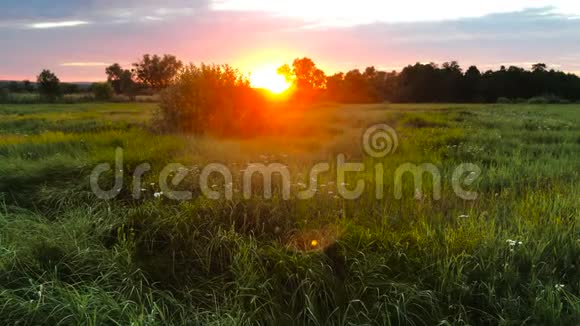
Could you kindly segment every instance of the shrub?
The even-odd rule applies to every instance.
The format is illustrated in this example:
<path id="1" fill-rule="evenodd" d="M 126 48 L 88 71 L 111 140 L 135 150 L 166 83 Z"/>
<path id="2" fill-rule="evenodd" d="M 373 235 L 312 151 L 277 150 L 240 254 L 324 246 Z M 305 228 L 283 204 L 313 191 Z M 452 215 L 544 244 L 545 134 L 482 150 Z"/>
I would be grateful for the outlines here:
<path id="1" fill-rule="evenodd" d="M 510 104 L 513 102 L 508 98 L 504 97 L 500 97 L 497 99 L 497 103 L 500 104 Z"/>
<path id="2" fill-rule="evenodd" d="M 528 100 L 528 104 L 566 104 L 570 102 L 555 95 L 546 95 L 544 96 L 540 96 L 531 98 Z"/>
<path id="3" fill-rule="evenodd" d="M 237 135 L 255 132 L 260 124 L 260 113 L 265 103 L 263 96 L 249 86 L 249 82 L 236 70 L 227 65 L 205 65 L 198 66 L 192 65 L 185 68 L 177 78 L 175 84 L 162 92 L 159 108 L 155 116 L 154 121 L 156 128 L 164 132 L 207 133 L 221 135 Z"/>
<path id="4" fill-rule="evenodd" d="M 106 101 L 111 100 L 114 94 L 114 90 L 110 84 L 108 83 L 95 83 L 91 86 L 91 90 L 95 99 L 101 101 Z"/>
<path id="5" fill-rule="evenodd" d="M 547 97 L 541 96 L 536 96 L 538 97 L 533 97 L 528 100 L 528 104 L 549 104 L 550 102 L 550 101 Z"/>

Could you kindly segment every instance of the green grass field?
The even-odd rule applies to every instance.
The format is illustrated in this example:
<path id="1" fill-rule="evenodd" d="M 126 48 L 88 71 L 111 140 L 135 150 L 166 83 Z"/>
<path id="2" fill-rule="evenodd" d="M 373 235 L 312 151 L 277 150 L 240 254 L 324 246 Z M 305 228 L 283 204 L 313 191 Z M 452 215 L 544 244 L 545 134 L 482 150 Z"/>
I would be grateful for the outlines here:
<path id="1" fill-rule="evenodd" d="M 289 112 L 271 111 L 271 130 L 259 137 L 239 139 L 153 134 L 150 120 L 157 104 L 84 104 L 64 105 L 0 105 L 0 319 L 3 324 L 98 325 L 184 325 L 580 325 L 580 105 L 323 105 Z M 332 162 L 337 153 L 345 153 L 349 160 L 376 163 L 362 153 L 361 136 L 367 126 L 381 122 L 394 127 L 399 135 L 399 150 L 382 160 L 387 181 L 400 163 L 432 163 L 441 170 L 444 181 L 441 200 L 432 200 L 428 182 L 422 200 L 414 199 L 411 180 L 404 184 L 403 199 L 395 199 L 393 182 L 385 182 L 385 200 L 375 200 L 373 191 L 355 201 L 338 198 L 330 174 L 323 175 L 324 183 L 312 200 L 282 200 L 277 187 L 271 200 L 254 199 L 211 200 L 200 195 L 196 173 L 208 162 L 223 162 L 233 171 L 235 184 L 249 162 L 282 162 L 292 171 L 294 189 L 308 182 L 308 170 L 315 162 Z M 115 147 L 124 148 L 124 188 L 115 200 L 98 200 L 89 187 L 89 174 L 99 162 L 114 163 Z M 189 166 L 192 172 L 179 186 L 193 189 L 193 199 L 180 202 L 156 196 L 159 171 L 173 161 Z M 476 201 L 464 201 L 455 195 L 449 181 L 454 168 L 462 162 L 480 165 L 483 174 L 470 189 L 480 194 Z M 146 173 L 142 199 L 131 198 L 132 171 L 143 162 L 150 163 L 153 171 Z M 355 176 L 372 183 L 374 179 L 366 172 Z"/>

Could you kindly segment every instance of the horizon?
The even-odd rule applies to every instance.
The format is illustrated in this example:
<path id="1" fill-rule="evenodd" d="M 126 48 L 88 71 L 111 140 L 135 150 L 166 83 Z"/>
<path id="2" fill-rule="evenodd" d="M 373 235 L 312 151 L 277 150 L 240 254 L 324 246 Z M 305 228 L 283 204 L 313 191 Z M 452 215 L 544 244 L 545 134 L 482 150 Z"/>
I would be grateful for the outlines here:
<path id="1" fill-rule="evenodd" d="M 533 63 L 544 62 L 550 68 L 576 74 L 580 74 L 580 5 L 571 1 L 535 1 L 532 6 L 526 1 L 491 1 L 467 4 L 452 0 L 429 4 L 412 1 L 398 3 L 367 0 L 355 5 L 325 1 L 309 4 L 304 1 L 293 2 L 281 1 L 265 4 L 249 0 L 165 1 L 161 7 L 156 1 L 130 1 L 119 4 L 112 1 L 62 1 L 48 5 L 40 2 L 34 8 L 13 0 L 0 3 L 0 43 L 5 50 L 0 67 L 0 80 L 32 80 L 43 69 L 50 69 L 66 82 L 89 82 L 105 80 L 105 67 L 116 62 L 126 67 L 137 60 L 141 53 L 174 54 L 184 62 L 228 63 L 246 74 L 264 67 L 289 63 L 296 57 L 311 57 L 327 74 L 370 66 L 386 71 L 399 70 L 408 64 L 457 60 L 463 68 L 475 65 L 483 71 L 513 65 L 528 69 Z M 413 10 L 418 6 L 425 10 Z"/>
<path id="2" fill-rule="evenodd" d="M 355 70 L 364 71 L 365 68 L 370 67 L 376 68 L 380 71 L 400 73 L 405 67 L 412 66 L 416 64 L 434 64 L 439 68 L 444 62 L 418 62 L 408 64 L 391 70 L 382 70 L 380 65 L 372 65 L 356 67 L 344 70 L 337 70 L 330 73 L 323 70 L 328 77 L 335 73 L 345 73 L 351 70 Z M 527 71 L 531 71 L 534 64 L 542 63 L 543 62 L 528 63 L 524 66 L 518 66 L 517 63 L 506 63 L 501 65 L 496 68 L 483 69 L 476 65 L 462 65 L 461 62 L 457 61 L 464 74 L 470 66 L 476 66 L 482 74 L 487 71 L 499 71 L 502 66 L 506 68 L 513 66 L 524 69 Z M 107 82 L 106 74 L 104 73 L 105 77 L 93 80 L 64 80 L 59 78 L 61 82 L 72 84 L 88 84 L 102 82 Z M 5 79 L 0 76 L 0 83 L 19 82 L 29 81 L 34 84 L 37 76 L 34 76 L 30 78 L 18 79 Z M 558 69 L 555 65 L 547 65 L 547 70 L 561 71 L 568 74 L 572 74 L 580 77 L 580 72 L 570 72 Z M 251 71 L 248 73 L 241 72 L 247 77 L 251 77 L 254 72 Z M 227 64 L 225 63 L 208 63 L 202 62 L 199 64 Z M 254 88 L 262 89 L 261 88 L 266 89 L 268 87 L 256 86 Z M 184 62 L 187 65 L 196 63 L 190 62 Z M 268 68 L 272 67 L 271 63 L 269 66 L 263 66 Z M 445 62 L 450 62 L 453 60 L 449 60 Z M 102 71 L 105 72 L 105 66 Z M 287 63 L 281 63 L 280 66 L 284 64 Z M 293 59 L 288 62 L 291 63 Z M 232 66 L 234 68 L 238 67 Z"/>

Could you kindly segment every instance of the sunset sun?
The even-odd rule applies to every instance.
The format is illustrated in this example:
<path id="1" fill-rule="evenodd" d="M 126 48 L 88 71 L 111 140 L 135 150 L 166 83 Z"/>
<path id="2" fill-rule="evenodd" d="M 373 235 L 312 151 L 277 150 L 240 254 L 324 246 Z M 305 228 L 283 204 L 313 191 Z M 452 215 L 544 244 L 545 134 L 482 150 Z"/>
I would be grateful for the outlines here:
<path id="1" fill-rule="evenodd" d="M 253 71 L 250 76 L 250 82 L 252 87 L 256 88 L 260 88 L 268 90 L 273 93 L 278 94 L 282 93 L 290 87 L 290 83 L 286 79 L 285 77 L 277 73 L 275 66 L 268 66 L 264 67 L 261 67 Z"/>

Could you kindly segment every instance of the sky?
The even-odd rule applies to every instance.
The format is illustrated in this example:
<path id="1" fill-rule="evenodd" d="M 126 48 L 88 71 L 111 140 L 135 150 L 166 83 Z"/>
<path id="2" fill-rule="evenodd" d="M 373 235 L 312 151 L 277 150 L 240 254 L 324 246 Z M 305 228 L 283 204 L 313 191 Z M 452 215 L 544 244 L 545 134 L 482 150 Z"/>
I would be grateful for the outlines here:
<path id="1" fill-rule="evenodd" d="M 162 0 L 0 0 L 0 80 L 33 80 L 42 69 L 51 69 L 64 81 L 96 81 L 105 79 L 104 67 L 116 62 L 127 67 L 145 53 L 158 54 L 172 53 L 186 63 L 228 63 L 245 73 L 290 62 L 297 57 L 310 57 L 327 73 L 371 66 L 390 71 L 418 62 L 442 62 L 456 60 L 464 67 L 475 64 L 482 70 L 497 69 L 502 65 L 516 65 L 528 68 L 534 63 L 543 62 L 555 69 L 580 74 L 580 0 L 473 0 L 405 1 L 373 0 L 342 1 L 338 0 Z"/>

